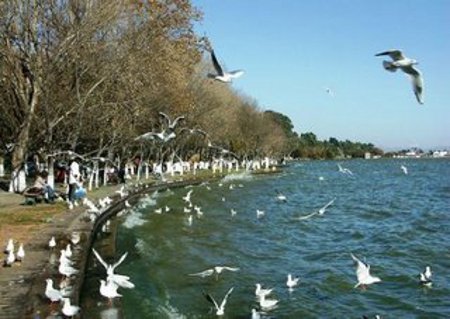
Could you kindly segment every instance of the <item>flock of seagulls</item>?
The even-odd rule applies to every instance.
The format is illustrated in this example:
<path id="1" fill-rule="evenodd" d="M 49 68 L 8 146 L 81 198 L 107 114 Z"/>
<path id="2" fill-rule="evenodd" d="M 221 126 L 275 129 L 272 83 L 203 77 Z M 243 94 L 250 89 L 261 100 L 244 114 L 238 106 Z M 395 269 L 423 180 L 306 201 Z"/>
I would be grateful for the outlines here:
<path id="1" fill-rule="evenodd" d="M 14 241 L 11 237 L 8 241 L 6 246 L 4 250 L 4 254 L 7 256 L 4 258 L 3 265 L 5 267 L 12 267 L 14 263 L 21 263 L 25 257 L 25 251 L 23 245 L 23 243 L 20 244 L 18 249 L 16 253 L 14 253 L 15 248 Z"/>

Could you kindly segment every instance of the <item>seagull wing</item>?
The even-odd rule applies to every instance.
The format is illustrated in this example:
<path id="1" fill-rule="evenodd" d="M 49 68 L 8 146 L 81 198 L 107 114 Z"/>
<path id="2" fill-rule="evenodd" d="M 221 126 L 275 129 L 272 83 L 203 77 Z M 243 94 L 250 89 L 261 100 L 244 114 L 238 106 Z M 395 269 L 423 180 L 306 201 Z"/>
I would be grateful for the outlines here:
<path id="1" fill-rule="evenodd" d="M 171 128 L 173 128 L 177 125 L 178 121 L 186 119 L 185 118 L 185 116 L 180 116 L 176 118 L 171 125 Z"/>
<path id="2" fill-rule="evenodd" d="M 209 276 L 210 276 L 214 273 L 214 269 L 208 269 L 206 270 L 198 273 L 188 274 L 191 276 L 198 276 L 203 278 Z"/>
<path id="3" fill-rule="evenodd" d="M 310 218 L 311 217 L 312 217 L 318 213 L 316 212 L 314 212 L 305 216 L 302 216 L 295 219 L 297 220 L 305 220 Z"/>
<path id="4" fill-rule="evenodd" d="M 405 59 L 405 57 L 402 52 L 403 51 L 399 50 L 393 49 L 395 50 L 390 50 L 379 53 L 374 56 L 382 56 L 387 55 L 391 57 L 394 61 Z"/>
<path id="5" fill-rule="evenodd" d="M 227 74 L 229 74 L 231 78 L 237 78 L 243 75 L 244 73 L 244 71 L 242 70 L 234 70 L 236 71 L 232 71 Z"/>
<path id="6" fill-rule="evenodd" d="M 211 50 L 211 56 L 213 64 L 215 69 L 218 74 L 218 75 L 223 76 L 224 74 L 223 70 L 218 61 L 215 55 L 214 50 Z"/>
<path id="7" fill-rule="evenodd" d="M 231 267 L 225 266 L 222 268 L 229 271 L 234 271 L 232 272 L 238 271 L 241 269 L 236 267 Z"/>
<path id="8" fill-rule="evenodd" d="M 331 205 L 333 204 L 336 199 L 337 198 L 333 198 L 333 199 L 320 209 L 319 211 L 325 211 L 325 209 L 326 209 Z"/>
<path id="9" fill-rule="evenodd" d="M 124 261 L 128 254 L 128 252 L 127 252 L 123 254 L 118 261 L 114 264 L 113 264 L 112 268 L 113 270 L 118 266 Z"/>
<path id="10" fill-rule="evenodd" d="M 404 67 L 401 69 L 410 76 L 412 80 L 413 88 L 417 101 L 421 104 L 423 104 L 423 78 L 419 70 L 418 70 L 411 65 L 412 66 Z"/>
<path id="11" fill-rule="evenodd" d="M 152 132 L 148 132 L 146 133 L 141 135 L 135 138 L 135 140 L 148 140 L 153 139 L 156 134 L 157 136 L 157 134 Z"/>
<path id="12" fill-rule="evenodd" d="M 352 254 L 351 255 L 353 260 L 356 262 L 357 266 L 356 273 L 358 281 L 358 285 L 360 283 L 363 283 L 369 276 L 370 278 L 370 266 L 365 264 L 359 259 Z"/>
<path id="13" fill-rule="evenodd" d="M 168 115 L 162 112 L 159 112 L 159 115 L 163 117 L 167 120 L 168 124 L 169 126 L 171 122 L 171 121 Z"/>
<path id="14" fill-rule="evenodd" d="M 108 265 L 102 258 L 94 248 L 91 250 L 95 253 L 94 254 L 99 261 L 104 267 L 107 271 L 108 267 Z"/>
<path id="15" fill-rule="evenodd" d="M 221 304 L 220 307 L 221 309 L 225 309 L 224 308 L 227 302 L 227 300 L 232 291 L 233 291 L 234 287 L 230 288 L 229 290 L 223 299 Z"/>
<path id="16" fill-rule="evenodd" d="M 215 310 L 219 310 L 219 307 L 217 303 L 213 297 L 208 293 L 203 292 L 203 294 L 208 301 L 213 304 L 213 306 L 217 309 Z"/>

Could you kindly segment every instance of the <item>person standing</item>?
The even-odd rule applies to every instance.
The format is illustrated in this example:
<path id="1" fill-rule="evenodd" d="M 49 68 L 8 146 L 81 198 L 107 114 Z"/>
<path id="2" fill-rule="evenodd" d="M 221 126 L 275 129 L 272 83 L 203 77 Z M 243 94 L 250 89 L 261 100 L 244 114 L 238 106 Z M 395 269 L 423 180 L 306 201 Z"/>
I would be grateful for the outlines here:
<path id="1" fill-rule="evenodd" d="M 68 201 L 69 209 L 73 209 L 73 205 L 75 204 L 76 206 L 75 197 L 75 192 L 78 187 L 80 180 L 80 167 L 75 157 L 71 157 L 71 162 L 69 166 L 69 171 L 68 182 L 69 186 L 68 197 Z"/>

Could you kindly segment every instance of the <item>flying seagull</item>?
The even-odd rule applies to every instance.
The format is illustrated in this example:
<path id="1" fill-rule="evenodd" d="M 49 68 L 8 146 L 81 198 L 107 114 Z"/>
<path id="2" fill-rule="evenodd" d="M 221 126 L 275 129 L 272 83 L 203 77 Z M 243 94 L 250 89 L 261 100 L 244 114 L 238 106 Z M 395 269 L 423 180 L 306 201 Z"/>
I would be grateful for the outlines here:
<path id="1" fill-rule="evenodd" d="M 406 166 L 405 165 L 401 165 L 401 168 L 404 174 L 407 175 L 408 174 L 408 170 Z"/>
<path id="2" fill-rule="evenodd" d="M 210 294 L 203 292 L 204 295 L 207 300 L 212 303 L 216 310 L 216 314 L 217 316 L 221 316 L 224 315 L 225 306 L 227 302 L 227 300 L 232 291 L 233 291 L 234 287 L 233 287 L 229 289 L 222 301 L 219 307 L 218 303 L 216 301 Z"/>
<path id="3" fill-rule="evenodd" d="M 226 83 L 231 83 L 233 78 L 237 78 L 243 75 L 244 71 L 240 70 L 231 71 L 229 72 L 225 72 L 222 67 L 219 63 L 215 55 L 214 50 L 211 50 L 211 56 L 213 64 L 217 74 L 208 74 L 208 77 L 212 78 L 219 81 Z"/>
<path id="4" fill-rule="evenodd" d="M 381 282 L 381 279 L 377 277 L 372 276 L 370 273 L 370 265 L 364 263 L 352 254 L 351 255 L 352 259 L 354 260 L 357 265 L 356 273 L 358 282 L 355 286 L 354 288 L 356 288 L 360 286 L 366 286 L 374 283 Z"/>
<path id="5" fill-rule="evenodd" d="M 336 198 L 334 198 L 324 206 L 319 209 L 318 212 L 319 215 L 323 215 L 328 207 L 333 204 Z"/>
<path id="6" fill-rule="evenodd" d="M 160 115 L 166 119 L 168 123 L 168 127 L 171 129 L 174 129 L 179 121 L 184 119 L 185 118 L 184 116 L 180 116 L 174 119 L 176 120 L 172 121 L 171 120 L 168 115 L 162 112 L 159 112 Z"/>
<path id="7" fill-rule="evenodd" d="M 383 61 L 383 67 L 387 70 L 394 73 L 397 69 L 401 69 L 404 73 L 408 74 L 411 78 L 413 86 L 413 90 L 417 100 L 419 104 L 424 104 L 423 93 L 423 78 L 420 71 L 413 66 L 419 63 L 416 60 L 405 57 L 402 51 L 394 49 L 395 50 L 390 50 L 376 54 L 375 56 L 382 56 L 387 55 L 391 57 L 392 61 Z"/>
<path id="8" fill-rule="evenodd" d="M 224 270 L 232 271 L 234 272 L 239 270 L 240 269 L 235 267 L 219 266 L 214 266 L 214 267 L 203 271 L 198 273 L 188 274 L 191 276 L 196 276 L 204 278 L 212 275 L 215 273 L 216 275 L 216 279 L 218 279 L 218 277 L 222 272 Z"/>
<path id="9" fill-rule="evenodd" d="M 107 273 L 107 282 L 111 281 L 113 282 L 120 287 L 125 288 L 131 289 L 135 287 L 133 283 L 129 281 L 131 277 L 127 276 L 114 273 L 115 269 L 124 261 L 128 254 L 128 252 L 125 252 L 116 263 L 112 264 L 107 264 L 94 248 L 92 250 L 95 256 L 105 269 Z"/>

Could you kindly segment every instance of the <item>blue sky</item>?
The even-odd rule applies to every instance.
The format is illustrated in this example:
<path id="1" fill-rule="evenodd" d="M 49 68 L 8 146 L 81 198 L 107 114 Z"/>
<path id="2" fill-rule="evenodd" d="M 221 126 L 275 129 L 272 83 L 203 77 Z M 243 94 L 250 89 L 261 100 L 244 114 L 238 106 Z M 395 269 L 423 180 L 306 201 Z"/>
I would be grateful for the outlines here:
<path id="1" fill-rule="evenodd" d="M 297 133 L 313 132 L 321 139 L 332 137 L 372 143 L 384 149 L 407 147 L 421 147 L 426 149 L 435 147 L 450 146 L 450 65 L 447 61 L 450 57 L 450 0 L 444 0 L 333 0 L 193 0 L 194 4 L 204 12 L 204 19 L 196 28 L 198 33 L 208 35 L 220 61 L 229 69 L 243 68 L 246 72 L 243 77 L 234 81 L 233 88 L 255 99 L 262 109 L 271 109 L 291 117 Z M 382 68 L 382 57 L 374 57 L 375 53 L 394 48 L 403 50 L 404 54 L 419 61 L 418 67 L 424 76 L 425 105 L 421 106 L 416 101 L 409 78 L 401 72 L 389 73 Z M 334 90 L 334 98 L 325 92 L 325 86 Z"/>

